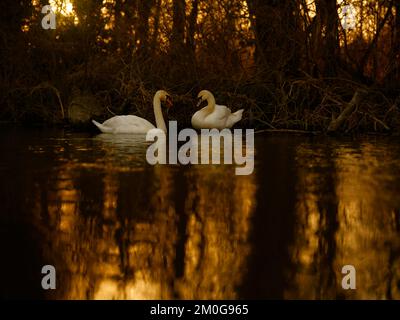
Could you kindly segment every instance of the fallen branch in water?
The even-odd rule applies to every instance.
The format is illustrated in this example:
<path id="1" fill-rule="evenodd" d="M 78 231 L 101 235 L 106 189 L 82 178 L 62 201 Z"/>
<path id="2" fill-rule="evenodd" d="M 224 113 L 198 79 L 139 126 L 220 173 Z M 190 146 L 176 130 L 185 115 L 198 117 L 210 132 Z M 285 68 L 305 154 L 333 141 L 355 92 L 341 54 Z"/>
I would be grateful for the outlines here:
<path id="1" fill-rule="evenodd" d="M 362 89 L 357 89 L 352 99 L 347 105 L 342 112 L 337 118 L 332 120 L 328 128 L 327 132 L 329 133 L 333 133 L 337 131 L 340 127 L 348 118 L 353 112 L 360 103 L 364 97 L 367 93 L 367 91 Z"/>
<path id="2" fill-rule="evenodd" d="M 386 130 L 390 130 L 390 129 L 385 123 L 374 116 L 370 114 L 367 114 L 367 116 L 368 116 L 374 120 L 375 122 L 374 127 L 375 125 L 375 132 L 376 130 L 376 123 L 378 123 L 386 129 Z"/>

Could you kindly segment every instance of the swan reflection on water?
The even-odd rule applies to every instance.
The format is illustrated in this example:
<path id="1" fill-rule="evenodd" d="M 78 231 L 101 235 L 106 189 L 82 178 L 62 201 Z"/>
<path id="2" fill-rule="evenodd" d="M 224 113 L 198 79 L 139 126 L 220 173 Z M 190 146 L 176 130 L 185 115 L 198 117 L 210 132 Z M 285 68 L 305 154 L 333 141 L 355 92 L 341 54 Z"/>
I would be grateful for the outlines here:
<path id="1" fill-rule="evenodd" d="M 132 170 L 144 169 L 148 166 L 148 162 L 146 156 L 147 151 L 151 144 L 151 142 L 146 141 L 146 134 L 98 134 L 92 139 L 95 143 L 95 147 L 98 151 L 98 152 L 103 154 L 101 160 L 105 165 L 113 167 L 119 164 L 121 170 L 129 171 L 130 166 Z"/>
<path id="2" fill-rule="evenodd" d="M 120 152 L 124 154 L 131 153 L 135 153 L 138 155 L 138 159 L 146 154 L 146 150 L 150 143 L 146 141 L 146 134 L 106 134 L 102 133 L 97 135 L 93 138 L 94 142 L 100 143 L 97 146 L 109 152 L 114 151 L 118 154 Z"/>

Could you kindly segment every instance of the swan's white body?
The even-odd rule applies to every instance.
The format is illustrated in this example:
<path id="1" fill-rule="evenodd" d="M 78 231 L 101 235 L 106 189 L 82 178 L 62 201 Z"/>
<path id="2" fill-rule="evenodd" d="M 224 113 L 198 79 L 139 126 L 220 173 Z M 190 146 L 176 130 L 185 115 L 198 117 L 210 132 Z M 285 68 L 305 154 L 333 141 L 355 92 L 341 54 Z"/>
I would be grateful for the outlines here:
<path id="1" fill-rule="evenodd" d="M 115 116 L 105 121 L 101 124 L 94 120 L 91 121 L 98 127 L 101 132 L 105 133 L 120 134 L 120 133 L 127 134 L 146 134 L 149 130 L 157 128 L 151 123 L 145 119 L 137 116 L 131 115 L 122 115 L 120 116 Z M 156 123 L 157 127 L 167 133 L 167 131 L 164 119 L 162 114 L 161 107 L 161 99 L 165 100 L 168 95 L 165 91 L 159 90 L 155 95 L 153 101 L 153 105 Z"/>
<path id="2" fill-rule="evenodd" d="M 115 116 L 105 121 L 101 124 L 92 119 L 92 121 L 100 130 L 101 132 L 106 133 L 111 133 L 115 134 L 122 133 L 130 133 L 135 134 L 146 133 L 150 130 L 155 128 L 155 126 L 145 119 L 132 115 L 123 115 L 119 116 Z"/>
<path id="3" fill-rule="evenodd" d="M 242 109 L 234 113 L 227 107 L 222 105 L 218 105 L 215 103 L 215 99 L 211 92 L 204 90 L 200 92 L 198 97 L 203 100 L 207 100 L 208 104 L 207 106 L 202 108 L 193 115 L 191 120 L 192 126 L 196 129 L 211 129 L 215 128 L 219 130 L 226 128 L 230 128 L 236 123 L 242 119 L 242 115 L 244 110 Z"/>

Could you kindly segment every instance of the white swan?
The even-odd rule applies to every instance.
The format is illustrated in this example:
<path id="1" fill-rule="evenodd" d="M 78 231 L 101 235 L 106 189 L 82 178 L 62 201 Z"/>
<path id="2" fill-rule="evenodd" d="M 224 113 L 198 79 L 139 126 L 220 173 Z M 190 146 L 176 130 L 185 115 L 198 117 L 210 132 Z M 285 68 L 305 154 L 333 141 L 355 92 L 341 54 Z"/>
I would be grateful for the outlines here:
<path id="1" fill-rule="evenodd" d="M 112 134 L 122 133 L 137 134 L 146 133 L 150 130 L 155 128 L 155 126 L 147 120 L 143 118 L 132 115 L 123 115 L 119 116 L 115 116 L 105 121 L 101 124 L 94 120 L 91 121 L 99 128 L 101 132 L 106 133 L 114 133 Z M 167 130 L 166 125 L 163 116 L 161 108 L 161 101 L 165 102 L 169 108 L 172 104 L 170 95 L 164 90 L 158 90 L 154 96 L 153 103 L 154 112 L 156 124 L 157 128 L 162 129 L 166 134 Z"/>
<path id="2" fill-rule="evenodd" d="M 215 99 L 212 93 L 206 90 L 203 90 L 197 95 L 200 100 L 197 106 L 199 106 L 203 100 L 207 100 L 207 106 L 202 108 L 193 115 L 191 120 L 192 126 L 196 129 L 210 129 L 215 128 L 221 130 L 225 128 L 230 128 L 236 123 L 242 119 L 243 109 L 239 110 L 234 113 L 227 107 L 222 105 L 216 105 Z"/>

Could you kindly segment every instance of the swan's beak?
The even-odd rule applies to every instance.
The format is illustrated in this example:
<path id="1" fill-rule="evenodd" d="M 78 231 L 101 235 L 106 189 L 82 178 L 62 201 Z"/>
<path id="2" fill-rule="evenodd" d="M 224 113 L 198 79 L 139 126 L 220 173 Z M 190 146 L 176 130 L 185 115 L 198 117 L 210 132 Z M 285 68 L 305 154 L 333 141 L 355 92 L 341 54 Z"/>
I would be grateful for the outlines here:
<path id="1" fill-rule="evenodd" d="M 199 107 L 203 101 L 203 99 L 201 98 L 199 98 L 197 103 L 196 106 L 197 107 Z"/>
<path id="2" fill-rule="evenodd" d="M 171 97 L 169 96 L 167 96 L 166 99 L 166 104 L 167 108 L 171 108 L 173 105 L 173 101 Z"/>

